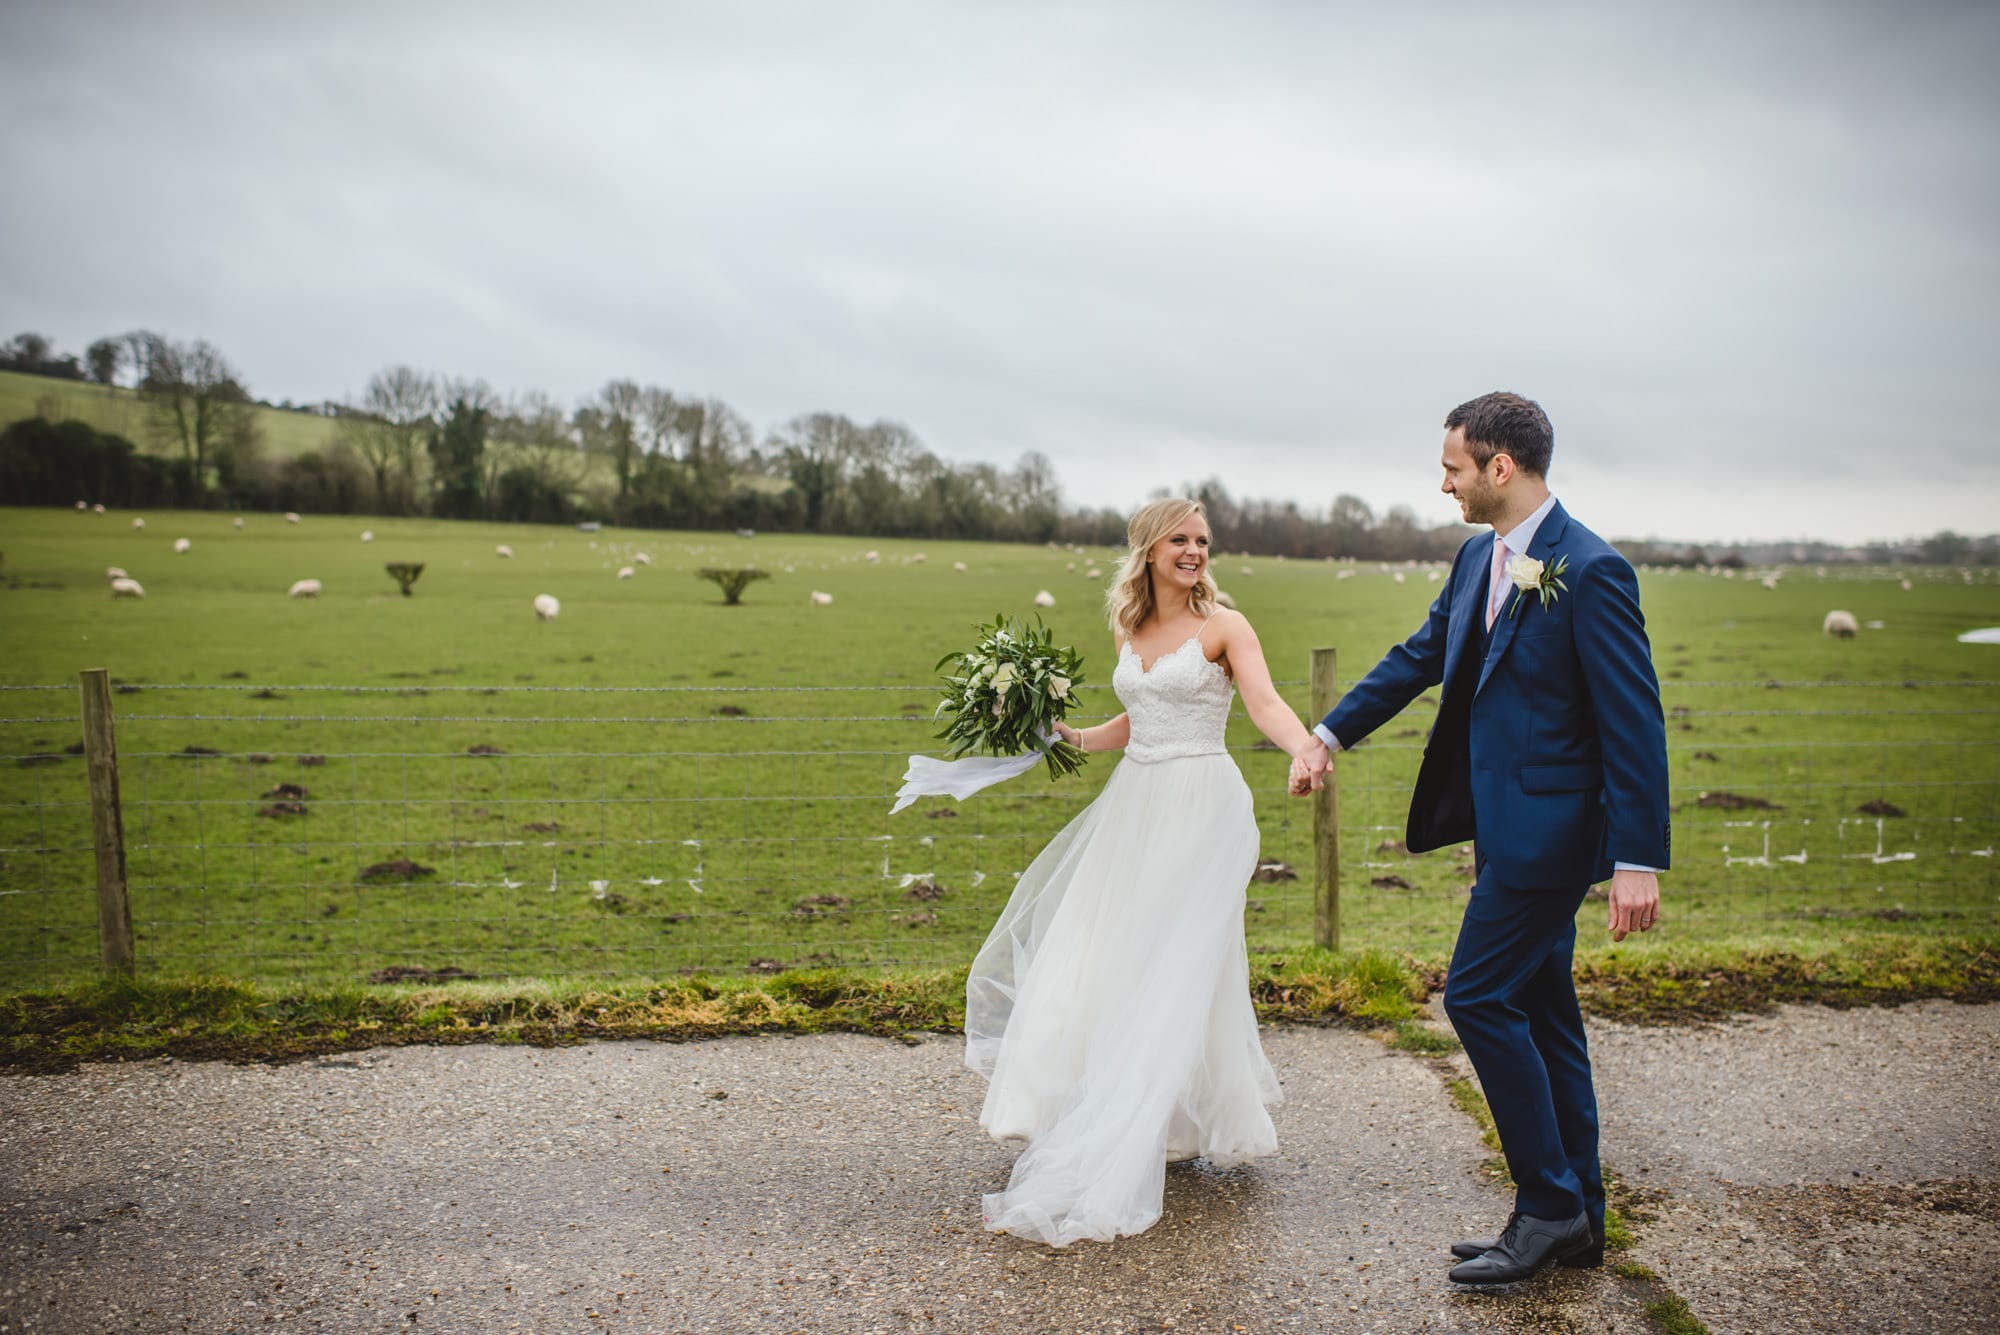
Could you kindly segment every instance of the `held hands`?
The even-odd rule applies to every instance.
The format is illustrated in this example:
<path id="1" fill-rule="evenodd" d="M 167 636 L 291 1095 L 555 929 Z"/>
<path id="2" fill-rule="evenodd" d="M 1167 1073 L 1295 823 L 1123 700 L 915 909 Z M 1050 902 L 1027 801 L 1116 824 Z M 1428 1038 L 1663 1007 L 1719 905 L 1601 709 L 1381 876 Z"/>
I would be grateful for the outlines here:
<path id="1" fill-rule="evenodd" d="M 1623 941 L 1630 931 L 1646 932 L 1657 923 L 1659 916 L 1659 898 L 1657 874 L 1649 871 L 1619 870 L 1614 872 L 1609 893 L 1609 932 L 1614 942 Z"/>
<path id="2" fill-rule="evenodd" d="M 1290 769 L 1289 793 L 1295 797 L 1323 789 L 1325 776 L 1331 765 L 1331 755 L 1324 742 L 1313 736 L 1294 758 Z"/>
<path id="3" fill-rule="evenodd" d="M 1054 723 L 1054 730 L 1059 739 L 1081 750 L 1089 750 L 1085 744 L 1080 730 L 1064 722 L 1058 721 Z"/>

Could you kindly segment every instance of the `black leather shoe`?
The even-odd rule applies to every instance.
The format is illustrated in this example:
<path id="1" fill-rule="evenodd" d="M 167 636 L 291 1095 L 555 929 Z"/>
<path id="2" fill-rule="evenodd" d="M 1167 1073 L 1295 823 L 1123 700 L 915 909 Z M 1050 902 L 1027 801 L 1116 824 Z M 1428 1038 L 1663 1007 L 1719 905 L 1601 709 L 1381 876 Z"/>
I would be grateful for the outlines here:
<path id="1" fill-rule="evenodd" d="M 1601 1267 L 1603 1260 L 1604 1236 L 1600 1225 L 1592 1228 L 1592 1247 L 1560 1259 L 1560 1264 L 1565 1268 L 1591 1269 Z M 1497 1246 L 1500 1241 L 1496 1238 L 1489 1240 L 1466 1240 L 1453 1243 L 1450 1248 L 1451 1255 L 1462 1260 L 1469 1260 L 1481 1255 Z"/>
<path id="2" fill-rule="evenodd" d="M 1510 1284 L 1527 1279 L 1547 1265 L 1570 1257 L 1582 1257 L 1598 1245 L 1587 1213 L 1581 1211 L 1569 1220 L 1545 1220 L 1515 1212 L 1494 1247 L 1479 1256 L 1462 1262 L 1448 1273 L 1451 1282 L 1471 1286 L 1490 1286 Z"/>

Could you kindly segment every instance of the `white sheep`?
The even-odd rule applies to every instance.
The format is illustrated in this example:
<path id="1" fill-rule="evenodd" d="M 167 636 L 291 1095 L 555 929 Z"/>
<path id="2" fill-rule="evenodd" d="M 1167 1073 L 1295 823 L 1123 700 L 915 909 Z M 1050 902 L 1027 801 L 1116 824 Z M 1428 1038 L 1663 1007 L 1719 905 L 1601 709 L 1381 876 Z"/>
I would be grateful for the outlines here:
<path id="1" fill-rule="evenodd" d="M 1900 588 L 1904 591 L 1911 591 L 1913 587 L 1912 583 L 1909 579 L 1905 578 L 1900 581 Z"/>
<path id="2" fill-rule="evenodd" d="M 512 548 L 503 544 L 496 546 L 496 555 L 501 558 L 507 559 L 511 559 L 514 555 Z"/>
<path id="3" fill-rule="evenodd" d="M 926 554 L 922 552 L 918 552 L 913 554 L 910 558 L 911 562 L 920 564 L 926 562 L 927 558 Z"/>
<path id="4" fill-rule="evenodd" d="M 1843 639 L 1853 639 L 1858 633 L 1859 627 L 1857 619 L 1850 611 L 1835 609 L 1826 614 L 1822 625 L 1823 634 Z"/>
<path id="5" fill-rule="evenodd" d="M 814 591 L 810 593 L 811 605 L 822 606 L 832 605 L 834 597 L 829 593 Z"/>
<path id="6" fill-rule="evenodd" d="M 112 581 L 110 586 L 113 598 L 123 598 L 127 597 L 142 599 L 146 596 L 141 585 L 135 580 L 128 578 L 119 578 Z"/>
<path id="7" fill-rule="evenodd" d="M 284 516 L 285 521 L 290 524 L 297 524 L 301 522 L 300 516 L 295 512 L 287 512 Z"/>
<path id="8" fill-rule="evenodd" d="M 126 570 L 120 567 L 113 566 L 107 568 L 106 573 L 107 579 L 115 580 L 128 578 L 128 574 Z"/>
<path id="9" fill-rule="evenodd" d="M 304 579 L 296 582 L 291 586 L 288 592 L 288 598 L 318 598 L 322 590 L 321 581 L 314 579 Z"/>
<path id="10" fill-rule="evenodd" d="M 1406 578 L 1404 573 L 1400 571 L 1395 571 L 1392 575 L 1393 582 L 1399 585 L 1405 583 Z"/>
<path id="11" fill-rule="evenodd" d="M 241 516 L 233 518 L 232 527 L 238 530 L 244 529 L 245 521 Z"/>
<path id="12" fill-rule="evenodd" d="M 139 531 L 145 529 L 145 520 L 141 517 L 135 517 L 132 521 L 132 526 L 135 531 Z"/>
<path id="13" fill-rule="evenodd" d="M 173 549 L 176 554 L 184 554 L 191 550 L 191 541 L 184 537 L 174 540 Z"/>
<path id="14" fill-rule="evenodd" d="M 373 541 L 374 537 L 373 531 L 364 530 L 360 536 L 362 543 L 369 543 Z"/>
<path id="15" fill-rule="evenodd" d="M 82 512 L 88 510 L 88 503 L 82 500 L 78 500 L 75 504 L 76 511 Z"/>
<path id="16" fill-rule="evenodd" d="M 1054 607 L 1055 599 L 1051 592 L 1045 589 L 1038 592 L 1033 599 L 1036 606 L 1043 608 Z"/>
<path id="17" fill-rule="evenodd" d="M 636 565 L 647 566 L 651 564 L 651 559 L 649 554 L 645 552 L 638 552 L 634 554 L 634 561 Z"/>
<path id="18" fill-rule="evenodd" d="M 966 563 L 962 561 L 957 561 L 953 563 L 953 571 L 961 572 L 965 572 L 968 568 Z"/>
<path id="19" fill-rule="evenodd" d="M 1085 577 L 1091 579 L 1096 579 L 1101 578 L 1101 570 L 1097 567 L 1093 566 L 1085 571 Z"/>
<path id="20" fill-rule="evenodd" d="M 636 572 L 632 566 L 624 566 L 619 569 L 616 574 L 616 579 L 623 580 L 634 578 Z"/>
<path id="21" fill-rule="evenodd" d="M 559 614 L 560 608 L 559 600 L 550 595 L 542 594 L 535 597 L 533 601 L 534 610 L 538 619 L 545 622 L 555 620 Z"/>
<path id="22" fill-rule="evenodd" d="M 880 558 L 879 551 L 871 550 L 865 553 L 864 559 L 870 562 L 879 562 Z"/>
<path id="23" fill-rule="evenodd" d="M 105 514 L 105 507 L 100 502 L 91 507 L 93 513 L 100 514 Z"/>

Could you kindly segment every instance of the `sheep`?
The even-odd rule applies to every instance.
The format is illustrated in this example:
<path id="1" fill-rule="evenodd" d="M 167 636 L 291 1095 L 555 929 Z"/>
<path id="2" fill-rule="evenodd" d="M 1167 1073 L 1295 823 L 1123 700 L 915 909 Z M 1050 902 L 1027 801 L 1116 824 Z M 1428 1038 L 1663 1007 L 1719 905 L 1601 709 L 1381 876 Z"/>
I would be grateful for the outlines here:
<path id="1" fill-rule="evenodd" d="M 75 504 L 76 511 L 82 512 L 88 510 L 88 503 L 82 500 L 78 500 Z"/>
<path id="2" fill-rule="evenodd" d="M 142 531 L 145 527 L 145 520 L 141 517 L 135 517 L 132 521 L 132 526 L 135 531 Z"/>
<path id="3" fill-rule="evenodd" d="M 126 570 L 120 567 L 113 566 L 106 569 L 106 578 L 113 580 L 128 578 L 128 574 Z"/>
<path id="4" fill-rule="evenodd" d="M 535 597 L 533 601 L 534 610 L 538 619 L 547 622 L 555 620 L 559 614 L 560 608 L 559 600 L 550 595 L 542 594 Z"/>
<path id="5" fill-rule="evenodd" d="M 322 589 L 321 581 L 314 579 L 304 579 L 296 582 L 290 587 L 287 596 L 291 598 L 319 598 Z"/>
<path id="6" fill-rule="evenodd" d="M 1092 566 L 1085 571 L 1085 577 L 1091 579 L 1097 579 L 1102 577 L 1102 572 L 1098 567 Z"/>
<path id="7" fill-rule="evenodd" d="M 369 543 L 373 541 L 374 537 L 373 531 L 364 530 L 360 536 L 362 543 Z"/>
<path id="8" fill-rule="evenodd" d="M 1822 625 L 1823 634 L 1843 639 L 1853 639 L 1858 633 L 1859 627 L 1856 617 L 1850 611 L 1835 609 L 1826 614 Z"/>
<path id="9" fill-rule="evenodd" d="M 176 554 L 184 554 L 191 550 L 191 541 L 184 537 L 174 540 L 173 549 Z"/>
<path id="10" fill-rule="evenodd" d="M 920 564 L 926 562 L 927 558 L 926 554 L 922 552 L 918 552 L 913 554 L 910 558 L 911 562 Z"/>
<path id="11" fill-rule="evenodd" d="M 1036 606 L 1043 608 L 1054 607 L 1055 599 L 1051 592 L 1045 589 L 1038 592 L 1033 599 Z"/>
<path id="12" fill-rule="evenodd" d="M 91 507 L 93 513 L 101 515 L 105 513 L 105 507 L 100 502 Z"/>
<path id="13" fill-rule="evenodd" d="M 865 553 L 864 559 L 872 563 L 879 562 L 880 558 L 879 551 L 874 550 L 870 550 Z"/>
<path id="14" fill-rule="evenodd" d="M 1393 582 L 1399 585 L 1405 583 L 1406 578 L 1404 573 L 1400 571 L 1395 571 L 1392 575 Z"/>
<path id="15" fill-rule="evenodd" d="M 967 564 L 962 561 L 957 561 L 952 564 L 955 572 L 966 572 L 968 568 Z"/>
<path id="16" fill-rule="evenodd" d="M 1909 579 L 1905 578 L 1900 581 L 1900 588 L 1904 591 L 1911 591 L 1913 587 L 1912 583 Z"/>
<path id="17" fill-rule="evenodd" d="M 232 527 L 238 530 L 244 529 L 245 521 L 241 516 L 233 518 Z"/>
<path id="18" fill-rule="evenodd" d="M 509 546 L 503 544 L 495 547 L 497 557 L 505 559 L 510 559 L 515 555 Z"/>
<path id="19" fill-rule="evenodd" d="M 620 580 L 632 579 L 635 575 L 635 569 L 631 566 L 624 566 L 619 569 L 616 574 L 616 578 Z"/>
<path id="20" fill-rule="evenodd" d="M 636 565 L 647 566 L 651 565 L 651 559 L 649 554 L 645 552 L 636 552 L 633 559 Z"/>
<path id="21" fill-rule="evenodd" d="M 143 599 L 145 595 L 143 588 L 137 581 L 129 578 L 119 578 L 112 581 L 110 586 L 113 598 L 123 598 L 127 597 Z"/>
<path id="22" fill-rule="evenodd" d="M 826 606 L 833 604 L 833 596 L 829 593 L 814 591 L 810 593 L 810 604 L 817 606 Z"/>
<path id="23" fill-rule="evenodd" d="M 301 521 L 300 515 L 295 512 L 287 512 L 284 516 L 285 521 L 290 524 L 299 524 Z"/>

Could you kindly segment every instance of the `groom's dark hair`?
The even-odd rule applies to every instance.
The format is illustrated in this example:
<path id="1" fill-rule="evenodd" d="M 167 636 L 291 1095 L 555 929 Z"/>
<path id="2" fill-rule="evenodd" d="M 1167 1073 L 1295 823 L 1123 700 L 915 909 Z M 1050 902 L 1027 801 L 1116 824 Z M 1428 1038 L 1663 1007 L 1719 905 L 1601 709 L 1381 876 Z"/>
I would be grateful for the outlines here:
<path id="1" fill-rule="evenodd" d="M 1546 415 L 1538 403 L 1510 392 L 1491 392 L 1457 406 L 1445 419 L 1445 429 L 1462 428 L 1468 452 L 1482 470 L 1498 452 L 1510 455 L 1521 472 L 1546 478 L 1553 451 L 1553 430 Z"/>

